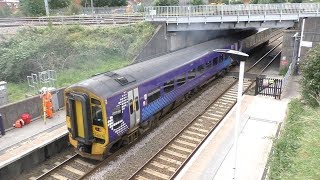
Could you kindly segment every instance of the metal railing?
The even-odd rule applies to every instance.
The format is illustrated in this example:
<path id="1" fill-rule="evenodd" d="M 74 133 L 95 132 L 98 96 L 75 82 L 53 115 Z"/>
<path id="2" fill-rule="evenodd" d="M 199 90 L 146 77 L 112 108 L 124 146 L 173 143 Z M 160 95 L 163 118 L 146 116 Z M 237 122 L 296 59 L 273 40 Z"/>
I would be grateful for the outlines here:
<path id="1" fill-rule="evenodd" d="M 55 16 L 31 17 L 9 18 L 0 18 L 0 27 L 9 27 L 13 26 L 30 25 L 47 25 L 48 23 L 52 23 L 52 25 L 83 24 L 125 24 L 138 22 L 143 20 L 143 17 L 135 14 L 128 14 L 126 15 L 98 15 L 90 16 L 86 15 L 68 16 Z"/>
<path id="2" fill-rule="evenodd" d="M 246 5 L 242 4 L 232 5 L 211 5 L 189 6 L 151 6 L 145 7 L 145 19 L 149 20 L 154 18 L 189 17 L 197 17 L 218 16 L 223 18 L 223 16 L 252 16 L 257 15 L 261 16 L 276 15 L 297 15 L 300 17 L 307 16 L 311 14 L 313 15 L 320 16 L 320 3 L 286 3 L 282 4 L 250 4 Z"/>

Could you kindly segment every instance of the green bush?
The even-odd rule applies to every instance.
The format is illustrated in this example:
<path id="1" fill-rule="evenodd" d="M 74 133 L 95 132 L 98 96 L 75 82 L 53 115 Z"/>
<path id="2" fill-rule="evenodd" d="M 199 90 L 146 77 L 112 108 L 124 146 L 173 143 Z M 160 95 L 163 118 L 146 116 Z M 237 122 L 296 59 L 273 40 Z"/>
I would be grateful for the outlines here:
<path id="1" fill-rule="evenodd" d="M 74 2 L 72 2 L 68 7 L 68 14 L 70 15 L 79 14 L 80 10 L 81 7 L 77 4 Z"/>
<path id="2" fill-rule="evenodd" d="M 11 10 L 9 6 L 5 5 L 6 6 L 0 7 L 0 17 L 7 17 L 11 16 Z"/>
<path id="3" fill-rule="evenodd" d="M 153 33 L 155 27 L 147 23 L 140 23 L 135 25 L 116 28 L 87 28 L 79 26 L 37 28 L 33 28 L 19 32 L 15 37 L 6 42 L 0 43 L 0 79 L 10 82 L 18 82 L 25 81 L 27 75 L 41 71 L 51 69 L 59 71 L 63 71 L 70 68 L 77 68 L 75 69 L 87 68 L 98 62 L 102 63 L 107 61 L 109 57 L 114 57 L 123 59 L 127 61 L 131 59 L 138 53 L 140 49 Z"/>
<path id="4" fill-rule="evenodd" d="M 203 5 L 204 4 L 203 0 L 192 0 L 191 3 L 193 5 Z"/>
<path id="5" fill-rule="evenodd" d="M 108 6 L 110 7 L 121 6 L 125 6 L 127 5 L 127 1 L 125 0 L 93 0 L 93 3 L 94 7 L 104 7 Z M 83 6 L 91 6 L 91 1 L 89 0 L 81 0 L 82 7 Z"/>
<path id="6" fill-rule="evenodd" d="M 319 45 L 309 53 L 307 57 L 304 61 L 301 68 L 302 70 L 302 95 L 305 100 L 312 106 L 319 106 L 320 104 L 320 45 Z"/>
<path id="7" fill-rule="evenodd" d="M 44 0 L 20 0 L 19 6 L 20 6 L 19 8 L 22 12 L 24 15 L 29 16 L 38 16 L 45 15 L 46 11 L 45 12 L 45 7 Z"/>
<path id="8" fill-rule="evenodd" d="M 175 6 L 179 5 L 179 0 L 158 0 L 155 2 L 155 6 Z"/>
<path id="9" fill-rule="evenodd" d="M 68 7 L 72 2 L 74 2 L 73 0 L 72 1 L 71 3 L 71 0 L 48 0 L 49 1 L 49 5 L 50 9 L 58 9 Z"/>

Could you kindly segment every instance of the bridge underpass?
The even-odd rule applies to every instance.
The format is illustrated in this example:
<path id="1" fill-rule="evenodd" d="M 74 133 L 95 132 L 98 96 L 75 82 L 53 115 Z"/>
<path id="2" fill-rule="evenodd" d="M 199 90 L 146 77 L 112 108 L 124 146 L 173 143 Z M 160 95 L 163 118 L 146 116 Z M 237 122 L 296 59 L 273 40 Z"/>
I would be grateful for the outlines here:
<path id="1" fill-rule="evenodd" d="M 246 5 L 242 4 L 234 5 L 222 5 L 184 6 L 153 6 L 145 7 L 145 12 L 144 17 L 145 21 L 156 22 L 162 22 L 167 24 L 167 31 L 179 31 L 202 30 L 232 29 L 255 28 L 285 28 L 292 27 L 298 22 L 300 18 L 315 17 L 320 17 L 320 3 L 298 3 L 296 4 L 250 4 Z"/>

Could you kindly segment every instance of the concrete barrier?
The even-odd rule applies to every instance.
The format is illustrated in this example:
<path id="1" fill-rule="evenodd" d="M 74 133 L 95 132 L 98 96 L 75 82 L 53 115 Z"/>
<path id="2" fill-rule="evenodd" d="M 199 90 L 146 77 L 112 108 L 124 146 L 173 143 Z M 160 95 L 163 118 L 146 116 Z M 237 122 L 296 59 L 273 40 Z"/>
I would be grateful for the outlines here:
<path id="1" fill-rule="evenodd" d="M 31 97 L 24 100 L 2 106 L 0 106 L 0 114 L 2 114 L 3 121 L 3 125 L 5 130 L 10 130 L 15 121 L 20 118 L 20 116 L 24 113 L 28 113 L 30 114 L 32 119 L 39 118 L 42 114 L 42 101 L 39 95 L 33 97 Z M 64 106 L 64 92 L 65 88 L 62 88 L 57 90 L 58 96 L 59 108 L 65 107 Z"/>
<path id="2" fill-rule="evenodd" d="M 39 147 L 26 154 L 22 157 L 0 169 L 0 179 L 18 179 L 19 175 L 24 171 L 28 170 L 39 165 L 39 163 L 43 162 L 47 159 L 63 151 L 69 147 L 68 140 L 68 135 L 63 135 L 58 139 L 51 142 L 41 147 Z"/>

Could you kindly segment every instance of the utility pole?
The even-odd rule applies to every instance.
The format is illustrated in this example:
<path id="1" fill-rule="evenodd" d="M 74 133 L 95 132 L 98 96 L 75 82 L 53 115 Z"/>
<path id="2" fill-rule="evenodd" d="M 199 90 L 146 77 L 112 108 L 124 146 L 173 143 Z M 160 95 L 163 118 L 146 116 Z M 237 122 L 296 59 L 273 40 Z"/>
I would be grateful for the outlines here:
<path id="1" fill-rule="evenodd" d="M 91 0 L 91 3 L 92 15 L 94 15 L 94 9 L 93 4 L 93 0 Z"/>
<path id="2" fill-rule="evenodd" d="M 49 16 L 49 9 L 48 0 L 44 0 L 46 13 L 46 16 Z"/>
<path id="3" fill-rule="evenodd" d="M 303 18 L 302 23 L 301 31 L 300 35 L 300 39 L 298 51 L 297 64 L 297 72 L 299 75 L 300 66 L 299 68 L 300 64 L 301 49 L 301 48 L 303 40 L 304 30 L 305 22 L 305 18 Z"/>

